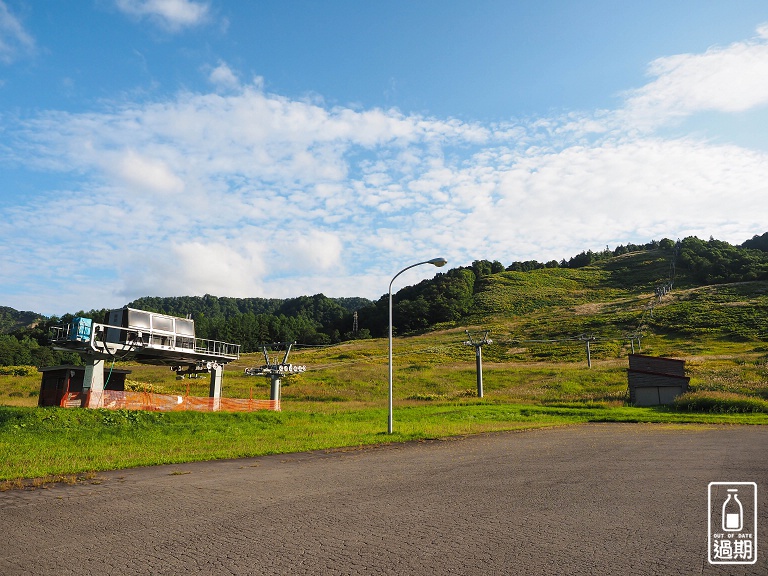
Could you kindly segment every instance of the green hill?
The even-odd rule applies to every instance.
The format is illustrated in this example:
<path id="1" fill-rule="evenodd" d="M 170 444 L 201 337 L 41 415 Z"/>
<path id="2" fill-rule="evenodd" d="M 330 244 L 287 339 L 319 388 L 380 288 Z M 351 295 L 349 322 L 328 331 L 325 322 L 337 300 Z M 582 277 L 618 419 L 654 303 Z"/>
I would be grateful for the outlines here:
<path id="1" fill-rule="evenodd" d="M 431 280 L 404 289 L 396 293 L 393 318 L 396 332 L 402 334 L 423 332 L 438 327 L 482 325 L 512 342 L 563 341 L 589 338 L 616 346 L 649 336 L 689 339 L 692 346 L 697 347 L 696 339 L 711 338 L 741 342 L 765 340 L 767 335 L 766 284 L 768 280 L 768 253 L 758 250 L 732 246 L 718 240 L 702 241 L 692 237 L 677 243 L 668 240 L 636 247 L 632 251 L 618 250 L 598 254 L 584 253 L 560 265 L 521 263 L 493 272 L 493 262 L 475 262 L 471 268 L 454 269 Z M 368 328 L 374 336 L 385 336 L 387 297 L 382 297 L 378 302 L 359 311 L 360 325 Z M 444 297 L 450 292 L 455 296 L 450 300 Z"/>
<path id="2" fill-rule="evenodd" d="M 515 262 L 505 268 L 501 263 L 479 260 L 399 290 L 394 296 L 394 332 L 401 336 L 477 326 L 489 329 L 515 353 L 494 352 L 501 359 L 574 358 L 580 345 L 588 338 L 597 355 L 618 355 L 624 349 L 650 337 L 666 338 L 691 351 L 708 347 L 702 340 L 726 342 L 764 342 L 766 338 L 766 283 L 768 279 L 768 259 L 764 234 L 737 246 L 713 239 L 705 241 L 692 237 L 676 242 L 667 239 L 642 245 L 627 245 L 597 253 L 587 251 L 561 262 Z M 141 298 L 128 305 L 138 308 L 195 319 L 198 337 L 239 343 L 245 353 L 261 350 L 261 345 L 281 341 L 296 341 L 301 345 L 324 345 L 388 335 L 388 297 L 385 293 L 376 303 L 362 298 L 329 298 L 320 294 L 288 299 L 201 297 Z M 35 314 L 0 307 L 0 334 L 13 334 L 0 338 L 0 362 L 12 362 L 29 357 L 22 348 L 46 345 L 49 325 L 70 319 L 72 315 L 46 319 Z M 76 313 L 102 320 L 104 310 Z M 37 362 L 51 359 L 39 349 L 33 357 Z M 14 351 L 2 353 L 10 345 Z"/>
<path id="3" fill-rule="evenodd" d="M 467 330 L 474 333 L 488 331 L 493 343 L 483 348 L 486 401 L 611 408 L 625 405 L 627 356 L 631 351 L 685 359 L 693 393 L 683 406 L 710 411 L 768 411 L 768 254 L 760 250 L 731 246 L 716 240 L 685 239 L 679 244 L 668 241 L 596 254 L 587 252 L 562 263 L 514 263 L 508 267 L 481 260 L 402 289 L 394 295 L 396 399 L 400 402 L 470 402 L 475 385 L 475 350 L 465 344 Z M 137 302 L 163 312 L 167 303 L 183 306 L 223 340 L 240 343 L 297 340 L 290 361 L 308 366 L 308 372 L 284 382 L 283 397 L 287 406 L 312 405 L 307 410 L 332 410 L 340 401 L 352 406 L 380 406 L 386 396 L 387 366 L 387 296 L 372 303 L 362 300 L 349 307 L 320 295 L 267 303 L 276 313 L 238 308 L 258 304 L 204 296 L 205 310 L 195 309 L 195 298 L 147 299 Z M 254 343 L 238 361 L 227 366 L 225 394 L 229 397 L 265 397 L 269 392 L 267 379 L 245 376 L 243 369 L 264 363 Z M 174 394 L 208 395 L 205 379 L 177 381 L 167 368 L 131 364 L 136 384 L 158 386 Z M 14 381 L 1 401 L 29 403 L 40 383 L 32 376 L 27 383 Z M 38 347 L 25 363 L 53 363 Z M 357 311 L 360 331 L 352 333 L 351 310 Z M 41 332 L 40 326 L 17 341 L 37 344 L 28 334 Z M 591 370 L 586 363 L 586 343 L 590 345 Z M 303 333 L 315 340 L 301 339 Z"/>
<path id="4" fill-rule="evenodd" d="M 507 343 L 517 351 L 508 358 L 570 357 L 568 344 L 591 336 L 597 354 L 618 354 L 621 350 L 632 346 L 632 339 L 654 338 L 674 342 L 675 346 L 693 353 L 719 342 L 750 342 L 761 346 L 768 338 L 768 279 L 743 280 L 743 276 L 758 277 L 754 269 L 744 271 L 740 261 L 733 275 L 739 281 L 704 285 L 699 278 L 704 265 L 692 269 L 670 250 L 656 249 L 610 257 L 581 268 L 542 268 L 524 272 L 502 272 L 481 277 L 475 296 L 472 323 L 491 329 L 498 341 Z M 766 277 L 760 268 L 765 256 L 757 256 L 760 275 Z M 720 280 L 730 280 L 728 274 L 722 274 Z"/>
<path id="5" fill-rule="evenodd" d="M 6 334 L 22 328 L 34 327 L 34 325 L 43 320 L 43 316 L 29 311 L 19 311 L 9 307 L 0 306 L 0 334 Z"/>

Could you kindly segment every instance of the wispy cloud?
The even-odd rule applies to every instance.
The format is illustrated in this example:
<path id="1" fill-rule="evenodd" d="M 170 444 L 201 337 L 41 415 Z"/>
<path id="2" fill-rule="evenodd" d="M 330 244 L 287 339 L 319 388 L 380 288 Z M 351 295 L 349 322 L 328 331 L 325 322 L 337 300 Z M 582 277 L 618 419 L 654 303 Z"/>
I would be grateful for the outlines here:
<path id="1" fill-rule="evenodd" d="M 184 28 L 197 26 L 207 21 L 210 13 L 209 3 L 205 2 L 197 2 L 193 0 L 114 0 L 117 8 L 128 15 L 139 18 L 146 18 L 171 31 L 177 31 Z"/>
<path id="2" fill-rule="evenodd" d="M 654 79 L 641 88 L 627 92 L 626 119 L 642 127 L 653 127 L 703 111 L 741 112 L 768 104 L 768 24 L 759 26 L 755 37 L 723 47 L 714 47 L 701 54 L 682 54 L 660 58 L 650 64 L 647 74 Z"/>
<path id="3" fill-rule="evenodd" d="M 7 5 L 1 0 L 0 1 L 0 62 L 6 64 L 10 64 L 22 55 L 31 53 L 35 48 L 35 43 L 34 39 L 25 29 L 18 18 L 9 11 Z"/>
<path id="4" fill-rule="evenodd" d="M 658 67 L 662 72 L 644 88 L 628 93 L 625 108 L 499 124 L 485 124 L 402 113 L 396 110 L 335 107 L 265 92 L 261 82 L 238 84 L 238 74 L 221 61 L 209 79 L 228 88 L 222 93 L 180 93 L 168 101 L 130 104 L 88 113 L 46 112 L 16 124 L 13 160 L 30 168 L 62 174 L 77 185 L 49 191 L 8 211 L 0 225 L 0 246 L 16 246 L 0 255 L 8 267 L 0 286 L 24 286 L 26 308 L 50 310 L 50 302 L 86 302 L 78 307 L 117 305 L 142 295 L 204 294 L 283 297 L 314 293 L 379 297 L 395 269 L 415 258 L 445 256 L 454 267 L 481 257 L 506 262 L 523 259 L 559 259 L 584 249 L 691 234 L 739 242 L 765 230 L 768 207 L 761 199 L 768 176 L 768 154 L 691 137 L 665 138 L 649 129 L 637 131 L 638 118 L 651 117 L 655 124 L 713 106 L 724 112 L 762 105 L 761 87 L 748 100 L 738 91 L 706 97 L 702 69 L 717 70 L 719 65 L 756 71 L 764 46 L 762 31 L 758 38 Z M 75 272 L 91 287 L 92 292 L 71 288 Z M 65 271 L 41 276 L 40 269 Z"/>

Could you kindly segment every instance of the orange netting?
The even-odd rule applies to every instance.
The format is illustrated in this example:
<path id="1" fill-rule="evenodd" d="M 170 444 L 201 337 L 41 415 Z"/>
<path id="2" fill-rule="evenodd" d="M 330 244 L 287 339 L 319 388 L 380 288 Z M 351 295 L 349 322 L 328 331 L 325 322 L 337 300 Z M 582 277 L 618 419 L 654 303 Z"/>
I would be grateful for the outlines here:
<path id="1" fill-rule="evenodd" d="M 82 395 L 77 393 L 67 393 L 61 401 L 61 406 L 87 406 L 110 409 L 147 410 L 152 411 L 218 411 L 245 412 L 261 410 L 280 411 L 280 400 L 243 399 L 235 398 L 216 398 L 161 394 L 142 392 L 120 391 L 106 390 L 100 393 L 100 398 L 94 393 L 90 393 L 86 402 L 82 402 Z"/>

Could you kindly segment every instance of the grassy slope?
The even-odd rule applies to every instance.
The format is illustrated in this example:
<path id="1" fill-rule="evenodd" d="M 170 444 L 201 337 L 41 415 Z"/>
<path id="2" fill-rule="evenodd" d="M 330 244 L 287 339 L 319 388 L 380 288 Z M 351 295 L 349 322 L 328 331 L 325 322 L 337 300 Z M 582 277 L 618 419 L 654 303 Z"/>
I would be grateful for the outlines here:
<path id="1" fill-rule="evenodd" d="M 625 407 L 628 334 L 642 333 L 642 353 L 684 358 L 696 401 L 683 407 L 713 411 L 768 412 L 768 347 L 765 342 L 768 323 L 768 282 L 696 287 L 679 273 L 674 291 L 658 303 L 652 290 L 668 277 L 669 263 L 663 252 L 626 255 L 580 270 L 548 269 L 524 273 L 505 272 L 482 279 L 475 315 L 465 323 L 395 340 L 395 440 L 585 421 L 610 420 L 768 423 L 766 414 L 711 414 Z M 145 464 L 374 443 L 393 439 L 383 435 L 387 389 L 387 339 L 372 339 L 317 349 L 296 349 L 289 361 L 309 366 L 306 374 L 284 381 L 282 414 L 225 415 L 163 414 L 152 426 L 127 416 L 84 415 L 79 411 L 0 410 L 0 461 L 8 461 L 0 479 Z M 225 397 L 269 397 L 268 379 L 244 376 L 242 368 L 261 364 L 263 359 L 253 353 L 228 366 L 224 378 Z M 177 381 L 167 368 L 127 365 L 134 373 L 128 378 L 163 391 L 207 395 L 207 379 Z M 34 377 L 0 376 L 0 405 L 34 406 L 40 379 Z M 485 399 L 472 398 L 476 384 L 474 348 L 464 345 L 465 330 L 490 329 L 494 343 L 483 349 Z M 599 339 L 591 344 L 593 367 L 587 368 L 584 342 L 575 338 L 588 333 Z"/>

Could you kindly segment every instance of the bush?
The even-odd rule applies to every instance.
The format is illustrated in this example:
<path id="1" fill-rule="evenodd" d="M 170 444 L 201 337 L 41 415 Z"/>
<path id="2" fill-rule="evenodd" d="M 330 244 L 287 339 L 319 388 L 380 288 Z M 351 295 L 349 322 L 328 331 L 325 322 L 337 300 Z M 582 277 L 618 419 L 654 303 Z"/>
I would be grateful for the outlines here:
<path id="1" fill-rule="evenodd" d="M 38 372 L 37 368 L 33 366 L 28 366 L 0 366 L 0 375 L 21 376 L 36 376 Z"/>
<path id="2" fill-rule="evenodd" d="M 128 391 L 161 394 L 169 394 L 170 392 L 162 386 L 155 384 L 126 379 L 125 384 L 125 390 Z"/>
<path id="3" fill-rule="evenodd" d="M 768 401 L 762 399 L 729 392 L 701 391 L 687 393 L 678 397 L 674 402 L 673 406 L 678 410 L 717 413 L 768 413 Z"/>

